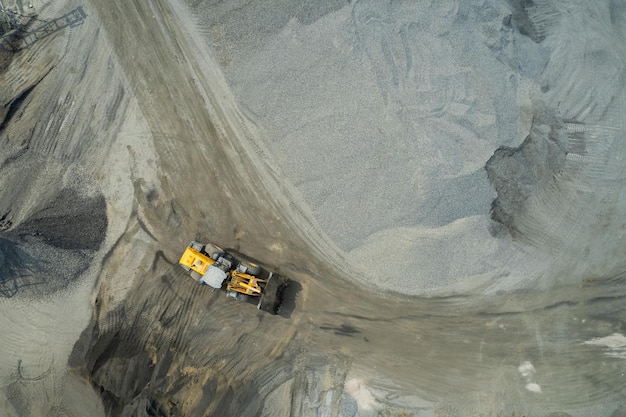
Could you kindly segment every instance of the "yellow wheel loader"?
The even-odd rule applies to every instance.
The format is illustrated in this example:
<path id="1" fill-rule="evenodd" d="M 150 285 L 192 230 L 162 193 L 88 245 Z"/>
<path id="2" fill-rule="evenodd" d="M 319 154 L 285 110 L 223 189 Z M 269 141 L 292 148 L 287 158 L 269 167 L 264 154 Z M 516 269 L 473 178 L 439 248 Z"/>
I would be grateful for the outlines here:
<path id="1" fill-rule="evenodd" d="M 228 296 L 240 301 L 256 302 L 259 309 L 274 314 L 278 313 L 284 290 L 289 281 L 273 272 L 267 271 L 256 264 L 242 261 L 214 244 L 204 244 L 192 241 L 185 250 L 179 261 L 180 266 L 190 273 L 191 277 L 200 284 L 208 285 L 215 289 L 225 289 Z"/>

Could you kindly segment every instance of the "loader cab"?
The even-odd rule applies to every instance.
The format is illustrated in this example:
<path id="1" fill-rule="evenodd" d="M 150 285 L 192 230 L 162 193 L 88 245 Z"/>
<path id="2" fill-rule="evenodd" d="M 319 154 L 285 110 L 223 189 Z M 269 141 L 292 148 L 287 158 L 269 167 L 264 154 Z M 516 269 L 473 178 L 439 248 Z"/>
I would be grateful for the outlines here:
<path id="1" fill-rule="evenodd" d="M 213 288 L 217 289 L 221 289 L 224 281 L 226 280 L 228 276 L 226 272 L 219 268 L 213 265 L 210 265 L 206 273 L 200 278 L 200 283 L 211 286 Z"/>
<path id="2" fill-rule="evenodd" d="M 185 270 L 189 271 L 193 271 L 201 276 L 205 274 L 210 266 L 216 262 L 208 256 L 202 253 L 193 247 L 192 246 L 188 246 L 178 262 Z"/>

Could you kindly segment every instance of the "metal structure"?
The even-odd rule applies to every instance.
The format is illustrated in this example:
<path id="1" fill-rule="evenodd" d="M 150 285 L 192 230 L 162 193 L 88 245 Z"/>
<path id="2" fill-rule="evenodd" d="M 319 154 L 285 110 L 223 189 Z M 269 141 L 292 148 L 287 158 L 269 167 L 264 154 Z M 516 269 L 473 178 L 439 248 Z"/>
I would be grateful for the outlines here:
<path id="1" fill-rule="evenodd" d="M 22 38 L 24 42 L 24 45 L 21 49 L 27 48 L 35 42 L 67 27 L 76 27 L 83 23 L 84 19 L 87 17 L 81 5 L 79 7 L 60 17 L 46 23 L 30 31 L 24 33 Z"/>
<path id="2" fill-rule="evenodd" d="M 38 41 L 55 33 L 67 27 L 76 27 L 83 23 L 87 16 L 82 7 L 80 6 L 66 14 L 50 21 L 45 21 L 40 25 L 29 31 L 25 25 L 19 22 L 18 15 L 5 9 L 0 0 L 0 12 L 4 15 L 5 21 L 0 23 L 7 26 L 8 30 L 0 38 L 0 49 L 16 52 L 26 49 Z M 26 19 L 33 19 L 31 16 Z"/>

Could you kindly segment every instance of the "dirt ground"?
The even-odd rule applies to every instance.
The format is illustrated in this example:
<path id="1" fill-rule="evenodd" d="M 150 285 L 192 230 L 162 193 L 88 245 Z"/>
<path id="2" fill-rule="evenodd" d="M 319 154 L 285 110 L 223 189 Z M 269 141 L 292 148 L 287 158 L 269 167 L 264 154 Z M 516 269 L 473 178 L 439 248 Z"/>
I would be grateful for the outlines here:
<path id="1" fill-rule="evenodd" d="M 594 21 L 584 6 L 485 2 L 473 9 L 434 6 L 429 18 L 409 27 L 431 35 L 414 38 L 420 45 L 441 42 L 453 28 L 449 20 L 480 19 L 482 33 L 490 39 L 521 39 L 514 48 L 499 50 L 497 61 L 516 68 L 516 91 L 489 98 L 510 73 L 493 69 L 494 88 L 466 90 L 463 96 L 447 96 L 472 70 L 458 78 L 456 49 L 438 79 L 432 66 L 419 76 L 396 82 L 392 67 L 376 66 L 377 58 L 388 63 L 403 10 L 368 2 L 296 2 L 250 3 L 74 0 L 4 2 L 7 9 L 34 14 L 22 36 L 35 41 L 19 48 L 2 43 L 0 183 L 0 415 L 15 416 L 487 416 L 626 416 L 623 258 L 623 115 L 623 52 L 613 44 L 623 38 L 624 6 L 615 1 L 596 6 Z M 176 262 L 191 239 L 242 252 L 268 268 L 292 279 L 281 315 L 271 316 L 193 282 Z M 351 119 L 365 133 L 379 116 L 398 137 L 409 137 L 414 113 L 427 115 L 416 123 L 442 135 L 443 148 L 431 147 L 426 135 L 415 142 L 389 143 L 378 168 L 366 165 L 377 155 L 350 148 L 332 149 L 354 171 L 326 171 L 311 137 L 320 108 L 336 109 L 338 96 L 363 102 L 372 97 L 371 113 L 343 114 L 334 128 Z M 349 56 L 350 35 L 364 45 L 371 78 L 344 90 L 336 56 Z M 304 89 L 317 78 L 290 78 L 300 61 L 333 79 L 327 90 Z M 44 34 L 35 30 L 45 23 L 81 10 L 79 23 Z M 335 58 L 306 42 L 322 33 L 335 38 Z M 577 23 L 592 34 L 582 50 L 565 41 Z M 267 59 L 281 42 L 291 59 L 284 73 Z M 290 41 L 311 57 L 327 54 L 331 65 L 307 63 Z M 588 75 L 603 63 L 617 69 L 598 80 Z M 420 186 L 417 195 L 395 200 L 414 179 Z M 340 37 L 348 15 L 359 24 L 357 32 Z M 389 219 L 383 219 L 385 201 L 401 201 Z M 326 188 L 333 204 L 318 204 L 320 189 Z M 557 25 L 567 12 L 584 20 Z M 456 141 L 468 145 L 439 160 Z M 405 210 L 415 209 L 417 221 L 406 221 Z M 389 169 L 400 160 L 412 172 Z M 360 182 L 368 174 L 389 181 Z M 448 97 L 453 104 L 441 105 L 436 97 Z M 340 181 L 355 186 L 344 193 Z M 432 152 L 414 159 L 415 150 Z M 502 108 L 493 118 L 490 106 Z"/>

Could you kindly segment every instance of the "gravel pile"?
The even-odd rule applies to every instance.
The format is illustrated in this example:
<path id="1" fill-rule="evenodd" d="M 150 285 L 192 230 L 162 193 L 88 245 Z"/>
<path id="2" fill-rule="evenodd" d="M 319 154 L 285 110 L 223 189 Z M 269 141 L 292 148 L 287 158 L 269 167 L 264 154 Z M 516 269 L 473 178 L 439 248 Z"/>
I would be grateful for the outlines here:
<path id="1" fill-rule="evenodd" d="M 560 4 L 487 1 L 479 2 L 381 2 L 363 0 L 312 11 L 295 1 L 290 7 L 275 6 L 282 13 L 254 21 L 271 6 L 210 4 L 196 11 L 236 97 L 264 132 L 268 148 L 310 208 L 324 232 L 363 270 L 363 278 L 384 289 L 395 289 L 402 281 L 404 290 L 417 294 L 462 282 L 495 283 L 498 288 L 518 288 L 528 269 L 541 268 L 546 252 L 563 259 L 563 265 L 579 257 L 583 247 L 568 245 L 572 230 L 578 230 L 575 241 L 587 241 L 596 229 L 579 230 L 576 224 L 591 222 L 583 208 L 604 197 L 597 195 L 569 210 L 568 219 L 558 220 L 561 210 L 575 198 L 573 189 L 583 187 L 615 193 L 604 174 L 589 186 L 589 172 L 579 177 L 575 167 L 562 165 L 568 149 L 588 147 L 601 172 L 614 138 L 604 137 L 600 144 L 585 145 L 592 137 L 566 123 L 607 125 L 606 132 L 620 130 L 618 93 L 622 90 L 623 59 L 610 39 L 621 34 L 618 22 L 624 15 L 606 2 L 569 8 L 565 15 Z M 569 185 L 555 185 L 553 178 L 565 169 Z M 551 280 L 562 280 L 571 270 L 551 270 Z M 490 167 L 491 185 L 484 166 L 500 148 Z M 616 28 L 605 37 L 599 27 Z M 414 275 L 406 287 L 406 270 Z M 621 204 L 611 198 L 606 207 Z M 510 236 L 521 245 L 512 246 Z M 532 144 L 516 151 L 522 143 Z M 535 255 L 524 255 L 537 248 Z"/>

